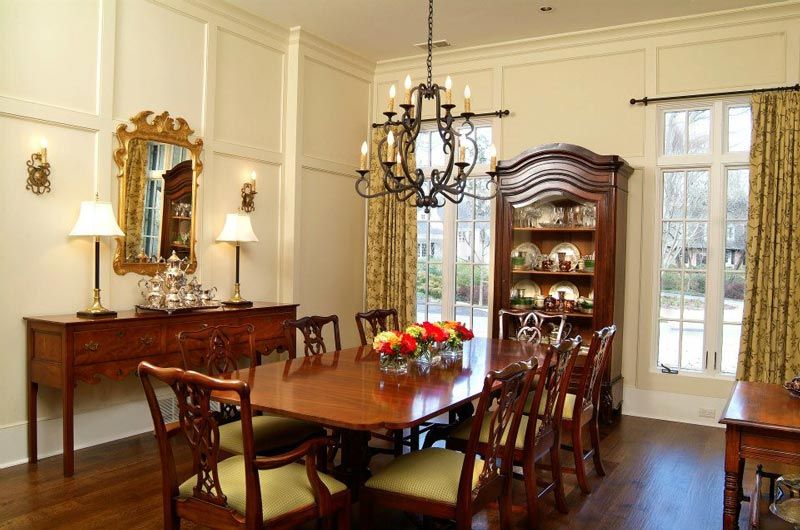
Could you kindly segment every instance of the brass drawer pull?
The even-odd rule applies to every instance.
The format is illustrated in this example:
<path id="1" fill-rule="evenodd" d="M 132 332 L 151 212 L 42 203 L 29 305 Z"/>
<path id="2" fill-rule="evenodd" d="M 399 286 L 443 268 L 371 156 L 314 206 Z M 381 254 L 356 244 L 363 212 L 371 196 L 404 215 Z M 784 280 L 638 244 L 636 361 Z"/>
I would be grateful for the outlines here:
<path id="1" fill-rule="evenodd" d="M 140 343 L 144 346 L 148 347 L 152 345 L 155 339 L 151 336 L 143 336 L 139 338 Z"/>
<path id="2" fill-rule="evenodd" d="M 125 330 L 121 330 L 116 333 L 117 337 L 121 338 L 124 337 L 125 333 Z"/>
<path id="3" fill-rule="evenodd" d="M 96 342 L 92 341 L 89 341 L 83 345 L 84 350 L 86 351 L 90 351 L 94 352 L 98 350 L 100 345 Z"/>

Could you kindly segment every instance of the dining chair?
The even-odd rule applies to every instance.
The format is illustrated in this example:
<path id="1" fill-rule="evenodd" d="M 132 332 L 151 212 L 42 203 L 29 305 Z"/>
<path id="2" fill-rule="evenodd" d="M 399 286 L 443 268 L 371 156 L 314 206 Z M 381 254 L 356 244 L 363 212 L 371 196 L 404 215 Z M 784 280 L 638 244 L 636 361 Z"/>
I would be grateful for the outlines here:
<path id="1" fill-rule="evenodd" d="M 239 359 L 248 358 L 250 367 L 260 364 L 255 345 L 254 326 L 250 324 L 209 326 L 197 331 L 183 331 L 178 334 L 178 340 L 185 370 L 199 369 L 209 376 L 216 377 L 239 369 Z M 314 437 L 324 436 L 325 432 L 321 426 L 308 422 L 275 415 L 254 415 L 251 421 L 256 452 L 261 453 L 281 452 Z M 219 424 L 219 442 L 221 450 L 233 454 L 243 454 L 244 448 L 241 423 L 241 410 L 236 406 L 220 403 L 217 418 Z"/>
<path id="2" fill-rule="evenodd" d="M 140 362 L 137 373 L 141 380 L 153 420 L 161 461 L 164 529 L 179 529 L 182 520 L 188 520 L 206 527 L 225 529 L 291 528 L 306 521 L 324 519 L 329 526 L 335 520 L 339 530 L 350 529 L 350 493 L 346 486 L 332 477 L 316 470 L 316 455 L 322 453 L 329 440 L 322 438 L 315 438 L 288 452 L 268 457 L 255 456 L 248 385 L 244 381 L 218 379 L 178 368 L 158 368 L 146 362 Z M 237 394 L 242 413 L 241 426 L 244 449 L 242 454 L 223 459 L 220 449 L 220 426 L 211 408 L 212 395 L 215 390 Z M 179 409 L 179 429 L 167 431 L 150 376 L 170 386 L 175 395 Z M 184 481 L 180 481 L 170 439 L 180 433 L 184 436 L 191 452 L 191 475 Z"/>
<path id="3" fill-rule="evenodd" d="M 516 310 L 500 309 L 498 312 L 498 327 L 500 339 L 517 339 L 517 334 L 520 329 L 524 327 L 532 327 L 539 328 L 541 325 L 540 319 L 534 311 L 528 310 Z"/>
<path id="4" fill-rule="evenodd" d="M 541 376 L 536 379 L 531 389 L 532 399 L 528 400 L 525 406 L 531 406 L 539 412 L 535 416 L 523 415 L 516 437 L 504 436 L 502 442 L 507 444 L 509 439 L 514 439 L 513 447 L 509 444 L 513 465 L 522 467 L 522 474 L 512 473 L 512 477 L 524 481 L 529 528 L 538 528 L 538 500 L 550 492 L 554 492 L 556 507 L 560 512 L 567 513 L 568 509 L 565 498 L 560 461 L 560 425 L 571 374 L 580 350 L 581 337 L 562 341 L 556 346 L 548 346 L 543 360 Z M 477 418 L 475 417 L 457 429 L 447 441 L 447 448 L 465 451 Z M 481 435 L 477 449 L 478 454 L 485 457 L 490 452 L 489 437 L 489 426 L 484 418 L 480 429 Z M 549 469 L 552 477 L 550 482 L 545 482 L 541 476 L 537 476 L 537 463 L 549 455 L 549 465 L 539 466 Z"/>
<path id="5" fill-rule="evenodd" d="M 322 316 L 313 315 L 304 317 L 294 320 L 284 320 L 283 325 L 284 333 L 288 342 L 293 345 L 296 345 L 296 331 L 300 331 L 303 336 L 304 348 L 304 356 L 313 355 L 321 353 L 325 353 L 328 351 L 323 336 L 323 328 L 331 323 L 334 331 L 334 344 L 337 351 L 342 349 L 341 342 L 338 315 Z M 290 358 L 296 358 L 296 347 L 291 349 Z"/>
<path id="6" fill-rule="evenodd" d="M 359 312 L 355 314 L 356 325 L 359 333 L 360 341 L 362 346 L 366 346 L 370 344 L 371 339 L 380 332 L 394 330 L 400 330 L 400 328 L 397 309 L 375 309 L 365 312 Z M 369 326 L 370 337 L 367 336 L 365 325 Z"/>
<path id="7" fill-rule="evenodd" d="M 593 457 L 595 469 L 599 476 L 605 476 L 600 450 L 599 421 L 599 405 L 602 377 L 609 359 L 613 339 L 616 332 L 616 325 L 611 325 L 593 333 L 592 340 L 582 368 L 577 377 L 577 386 L 566 395 L 564 412 L 562 422 L 562 429 L 565 439 L 571 438 L 575 467 L 564 467 L 564 472 L 575 474 L 581 490 L 588 495 L 591 491 L 586 475 L 585 461 Z M 591 447 L 586 453 L 583 449 L 583 436 L 585 428 L 589 431 Z"/>
<path id="8" fill-rule="evenodd" d="M 465 453 L 445 448 L 431 447 L 399 456 L 367 480 L 360 492 L 361 529 L 372 530 L 375 505 L 382 505 L 435 518 L 455 520 L 457 530 L 471 529 L 473 515 L 498 500 L 501 526 L 504 530 L 510 528 L 510 511 L 511 503 L 509 446 L 501 442 L 504 432 L 515 439 L 518 430 L 527 393 L 537 366 L 534 360 L 513 363 L 501 371 L 493 371 L 487 374 L 479 400 L 477 410 Z M 477 457 L 477 449 L 484 419 L 487 425 L 487 442 L 483 458 Z"/>

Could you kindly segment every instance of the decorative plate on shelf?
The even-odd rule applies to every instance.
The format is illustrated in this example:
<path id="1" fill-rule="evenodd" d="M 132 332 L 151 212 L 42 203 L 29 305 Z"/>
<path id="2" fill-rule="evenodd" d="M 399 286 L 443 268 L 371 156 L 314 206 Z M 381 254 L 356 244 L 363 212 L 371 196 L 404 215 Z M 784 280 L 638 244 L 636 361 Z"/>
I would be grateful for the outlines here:
<path id="1" fill-rule="evenodd" d="M 558 291 L 565 291 L 565 299 L 570 300 L 577 300 L 580 295 L 577 287 L 574 283 L 567 281 L 563 281 L 555 284 L 550 288 L 549 293 L 552 297 L 558 298 Z"/>
<path id="2" fill-rule="evenodd" d="M 573 243 L 563 242 L 553 248 L 550 253 L 550 258 L 558 265 L 558 253 L 563 251 L 566 255 L 566 259 L 572 262 L 573 267 L 576 265 L 581 256 L 580 251 Z"/>
<path id="3" fill-rule="evenodd" d="M 538 246 L 536 244 L 529 242 L 518 244 L 512 251 L 512 265 L 514 270 L 530 270 L 533 268 L 533 264 L 537 262 L 542 253 Z M 524 266 L 518 266 L 514 265 L 513 259 L 518 253 L 522 253 L 524 257 Z"/>
<path id="4" fill-rule="evenodd" d="M 523 290 L 524 292 L 523 296 L 527 298 L 528 297 L 533 297 L 541 295 L 541 290 L 539 285 L 535 282 L 526 278 L 515 283 L 512 288 L 511 295 L 512 297 L 516 296 L 517 290 Z"/>

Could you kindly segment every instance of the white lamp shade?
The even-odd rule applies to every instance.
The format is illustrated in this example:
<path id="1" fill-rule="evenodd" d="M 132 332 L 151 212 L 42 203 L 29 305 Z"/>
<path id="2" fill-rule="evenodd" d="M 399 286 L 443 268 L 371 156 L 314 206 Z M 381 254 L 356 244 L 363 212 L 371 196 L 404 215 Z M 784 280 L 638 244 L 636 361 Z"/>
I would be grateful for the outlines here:
<path id="1" fill-rule="evenodd" d="M 82 201 L 78 219 L 69 235 L 72 236 L 124 236 L 124 233 L 118 225 L 110 202 L 93 200 L 94 201 Z"/>
<path id="2" fill-rule="evenodd" d="M 224 242 L 257 242 L 258 239 L 252 228 L 250 216 L 241 213 L 226 214 L 226 220 L 223 228 L 220 234 L 217 238 L 217 241 Z"/>

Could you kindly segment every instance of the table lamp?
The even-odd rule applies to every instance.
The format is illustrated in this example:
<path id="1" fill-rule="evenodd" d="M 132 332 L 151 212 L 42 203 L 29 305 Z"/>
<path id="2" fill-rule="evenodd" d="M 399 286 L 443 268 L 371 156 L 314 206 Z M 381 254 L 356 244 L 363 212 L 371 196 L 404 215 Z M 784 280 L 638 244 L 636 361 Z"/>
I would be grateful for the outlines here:
<path id="1" fill-rule="evenodd" d="M 258 238 L 253 231 L 250 216 L 240 212 L 237 213 L 227 214 L 225 223 L 221 233 L 217 238 L 217 242 L 234 242 L 236 246 L 235 282 L 233 295 L 229 300 L 221 302 L 225 305 L 241 306 L 246 305 L 251 305 L 251 302 L 242 298 L 240 292 L 239 274 L 240 258 L 240 243 L 245 242 L 257 242 Z"/>
<path id="2" fill-rule="evenodd" d="M 93 201 L 82 201 L 78 219 L 69 235 L 74 236 L 94 236 L 95 272 L 93 302 L 91 306 L 85 310 L 77 312 L 77 316 L 84 318 L 115 317 L 117 313 L 102 306 L 100 298 L 99 272 L 100 260 L 100 248 L 99 237 L 104 236 L 124 236 L 123 232 L 118 225 L 110 202 L 100 201 L 98 193 Z"/>

